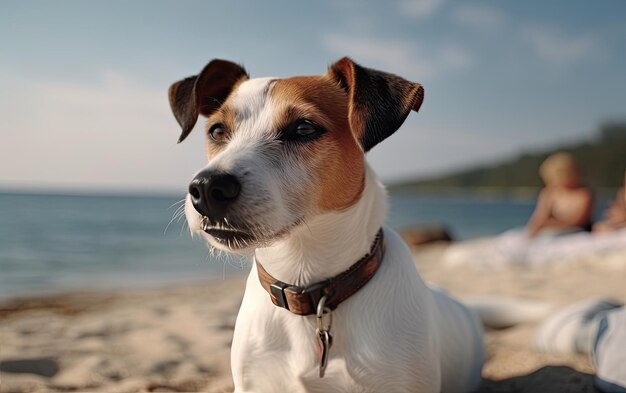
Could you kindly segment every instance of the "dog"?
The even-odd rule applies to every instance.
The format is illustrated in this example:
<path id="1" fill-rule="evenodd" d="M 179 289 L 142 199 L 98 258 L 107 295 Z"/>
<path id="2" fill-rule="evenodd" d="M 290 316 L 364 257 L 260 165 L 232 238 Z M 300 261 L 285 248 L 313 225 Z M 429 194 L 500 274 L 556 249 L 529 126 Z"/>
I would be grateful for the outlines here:
<path id="1" fill-rule="evenodd" d="M 190 182 L 185 208 L 191 232 L 199 234 L 214 248 L 228 252 L 252 254 L 254 260 L 236 322 L 231 351 L 231 367 L 236 392 L 472 392 L 479 386 L 485 356 L 481 323 L 475 313 L 441 291 L 429 288 L 418 275 L 411 253 L 398 234 L 384 224 L 387 210 L 386 192 L 365 159 L 365 153 L 397 131 L 411 111 L 418 111 L 424 99 L 424 87 L 392 74 L 367 68 L 346 57 L 332 64 L 324 75 L 286 78 L 250 78 L 243 67 L 225 60 L 212 60 L 199 74 L 174 83 L 168 91 L 173 114 L 183 130 L 179 142 L 188 137 L 200 114 L 207 118 L 207 163 Z"/>

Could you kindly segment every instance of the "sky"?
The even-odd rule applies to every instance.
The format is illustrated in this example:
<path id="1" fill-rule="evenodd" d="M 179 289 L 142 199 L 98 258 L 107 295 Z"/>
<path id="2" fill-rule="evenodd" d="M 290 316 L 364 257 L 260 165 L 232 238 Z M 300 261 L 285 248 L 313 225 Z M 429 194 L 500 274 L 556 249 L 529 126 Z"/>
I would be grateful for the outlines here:
<path id="1" fill-rule="evenodd" d="M 385 182 L 425 177 L 505 159 L 528 150 L 538 150 L 590 137 L 602 122 L 626 119 L 626 2 L 614 0 L 496 1 L 407 0 L 397 1 L 173 1 L 111 1 L 101 2 L 4 0 L 0 4 L 0 189 L 135 191 L 182 191 L 198 169 L 205 165 L 202 124 L 180 145 L 175 144 L 180 132 L 167 103 L 167 87 L 178 79 L 198 73 L 213 57 L 242 63 L 253 77 L 323 74 L 332 62 L 346 55 L 365 66 L 391 72 L 424 85 L 426 99 L 419 113 L 412 113 L 402 128 L 368 154 L 368 160 Z"/>

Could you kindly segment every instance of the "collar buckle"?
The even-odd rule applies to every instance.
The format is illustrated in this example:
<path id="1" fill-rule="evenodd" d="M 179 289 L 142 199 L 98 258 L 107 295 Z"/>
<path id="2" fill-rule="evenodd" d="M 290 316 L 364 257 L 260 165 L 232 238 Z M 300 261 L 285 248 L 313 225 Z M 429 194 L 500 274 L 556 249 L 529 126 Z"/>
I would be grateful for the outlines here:
<path id="1" fill-rule="evenodd" d="M 289 286 L 283 282 L 277 281 L 270 284 L 270 291 L 271 297 L 275 305 L 282 308 L 289 310 L 289 307 L 286 295 L 284 290 Z"/>

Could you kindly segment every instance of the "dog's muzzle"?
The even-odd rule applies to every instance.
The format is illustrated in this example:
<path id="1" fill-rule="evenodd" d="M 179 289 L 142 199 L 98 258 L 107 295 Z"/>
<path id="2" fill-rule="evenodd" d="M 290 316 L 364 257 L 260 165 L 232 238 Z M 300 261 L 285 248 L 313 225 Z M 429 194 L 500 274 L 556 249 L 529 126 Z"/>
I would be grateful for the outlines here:
<path id="1" fill-rule="evenodd" d="M 229 218 L 233 214 L 228 212 L 233 209 L 235 204 L 241 193 L 241 184 L 235 176 L 227 173 L 204 170 L 196 175 L 189 185 L 189 192 L 190 200 L 194 208 L 201 217 L 200 224 L 201 230 L 210 235 L 218 242 L 234 249 L 249 245 L 255 238 L 250 231 L 234 226 Z"/>

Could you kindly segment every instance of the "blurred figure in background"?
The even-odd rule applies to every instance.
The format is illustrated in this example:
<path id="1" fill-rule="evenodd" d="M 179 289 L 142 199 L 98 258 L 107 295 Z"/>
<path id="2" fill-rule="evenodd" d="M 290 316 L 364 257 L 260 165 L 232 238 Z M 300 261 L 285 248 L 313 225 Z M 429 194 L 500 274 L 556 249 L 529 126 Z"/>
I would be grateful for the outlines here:
<path id="1" fill-rule="evenodd" d="M 538 170 L 545 185 L 544 189 L 540 192 L 535 210 L 527 225 L 527 233 L 529 237 L 535 237 L 544 230 L 553 233 L 557 233 L 577 231 L 590 231 L 593 205 L 593 195 L 589 188 L 581 184 L 580 171 L 573 157 L 569 153 L 560 152 L 549 156 L 542 164 Z"/>
<path id="2" fill-rule="evenodd" d="M 626 308 L 619 303 L 608 299 L 595 298 L 583 300 L 558 310 L 540 324 L 537 330 L 535 338 L 535 348 L 541 352 L 555 354 L 565 354 L 578 353 L 589 355 L 596 368 L 595 385 L 601 392 L 612 393 L 626 393 L 626 327 Z"/>
<path id="3" fill-rule="evenodd" d="M 624 174 L 624 186 L 619 189 L 614 201 L 607 209 L 604 214 L 604 219 L 593 226 L 593 232 L 608 232 L 619 229 L 626 228 L 626 171 Z"/>

